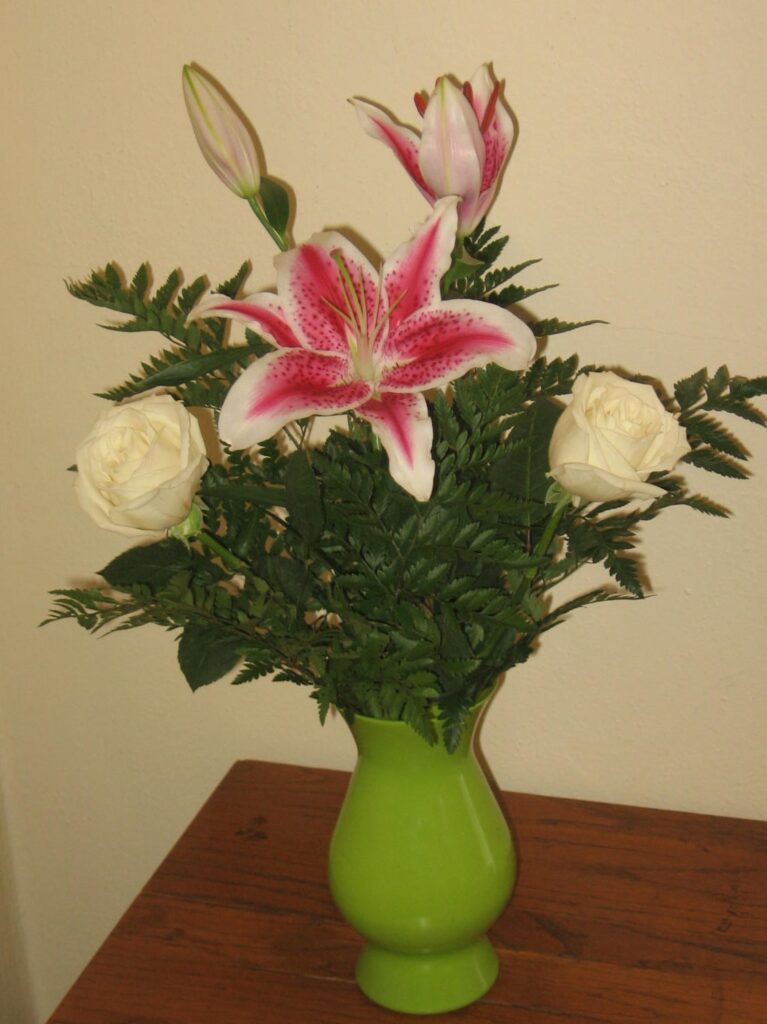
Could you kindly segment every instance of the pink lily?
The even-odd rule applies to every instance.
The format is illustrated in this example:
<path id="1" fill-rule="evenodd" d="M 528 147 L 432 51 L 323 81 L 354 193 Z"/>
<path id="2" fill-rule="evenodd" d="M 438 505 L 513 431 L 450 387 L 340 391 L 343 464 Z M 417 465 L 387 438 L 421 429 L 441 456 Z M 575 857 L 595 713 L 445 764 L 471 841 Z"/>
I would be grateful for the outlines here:
<path id="1" fill-rule="evenodd" d="M 433 205 L 440 196 L 460 195 L 458 236 L 463 237 L 471 233 L 489 209 L 498 187 L 500 174 L 510 153 L 514 136 L 514 123 L 500 101 L 501 83 L 493 81 L 488 65 L 482 65 L 460 90 L 446 75 L 439 78 L 428 101 L 418 92 L 415 98 L 416 106 L 423 119 L 422 135 L 395 121 L 378 107 L 358 99 L 351 100 L 366 132 L 390 147 L 422 193 Z"/>
<path id="2" fill-rule="evenodd" d="M 422 391 L 448 383 L 472 368 L 493 362 L 515 371 L 527 367 L 535 351 L 535 340 L 529 328 L 510 312 L 486 302 L 460 299 L 442 301 L 439 281 L 450 265 L 457 223 L 457 196 L 438 201 L 432 214 L 412 238 L 387 259 L 379 276 L 363 254 L 337 232 L 318 233 L 309 242 L 276 257 L 277 293 L 258 293 L 238 301 L 212 294 L 195 310 L 195 316 L 223 316 L 245 321 L 271 340 L 277 349 L 253 362 L 232 386 L 221 408 L 218 434 L 231 448 L 244 449 L 268 438 L 291 421 L 316 414 L 330 415 L 352 410 L 370 422 L 387 453 L 393 479 L 419 500 L 428 500 L 433 487 L 432 426 Z"/>

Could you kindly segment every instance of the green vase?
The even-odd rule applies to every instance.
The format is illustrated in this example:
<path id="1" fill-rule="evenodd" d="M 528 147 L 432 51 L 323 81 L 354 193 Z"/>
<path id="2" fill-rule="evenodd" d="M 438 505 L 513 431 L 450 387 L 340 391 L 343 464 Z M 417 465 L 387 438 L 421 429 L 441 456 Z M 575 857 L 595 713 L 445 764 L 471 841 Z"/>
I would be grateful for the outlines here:
<path id="1" fill-rule="evenodd" d="M 482 707 L 474 710 L 458 749 L 449 755 L 442 744 L 430 746 L 405 724 L 356 716 L 351 727 L 359 756 L 331 842 L 329 861 L 330 886 L 335 902 L 347 921 L 367 940 L 356 965 L 356 979 L 361 989 L 372 1001 L 395 1011 L 424 1014 L 450 1011 L 474 1002 L 490 989 L 498 975 L 498 957 L 485 933 L 506 906 L 515 880 L 516 862 L 508 826 L 474 753 L 474 736 Z"/>

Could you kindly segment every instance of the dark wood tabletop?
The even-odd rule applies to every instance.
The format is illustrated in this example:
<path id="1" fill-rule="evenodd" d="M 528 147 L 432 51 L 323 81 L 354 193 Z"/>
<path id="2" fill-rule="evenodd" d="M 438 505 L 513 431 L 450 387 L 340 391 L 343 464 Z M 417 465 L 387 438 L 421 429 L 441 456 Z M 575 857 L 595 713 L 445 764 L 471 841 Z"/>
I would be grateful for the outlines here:
<path id="1" fill-rule="evenodd" d="M 767 823 L 510 793 L 502 795 L 520 859 L 519 881 L 510 905 L 491 933 L 501 958 L 501 977 L 481 1002 L 462 1010 L 429 1018 L 435 1022 L 463 1020 L 472 1024 L 767 1024 Z M 326 882 L 326 850 L 349 776 L 342 772 L 247 761 L 234 765 L 51 1017 L 49 1024 L 359 1024 L 409 1019 L 373 1005 L 359 992 L 352 977 L 360 940 L 342 920 L 331 901 Z"/>

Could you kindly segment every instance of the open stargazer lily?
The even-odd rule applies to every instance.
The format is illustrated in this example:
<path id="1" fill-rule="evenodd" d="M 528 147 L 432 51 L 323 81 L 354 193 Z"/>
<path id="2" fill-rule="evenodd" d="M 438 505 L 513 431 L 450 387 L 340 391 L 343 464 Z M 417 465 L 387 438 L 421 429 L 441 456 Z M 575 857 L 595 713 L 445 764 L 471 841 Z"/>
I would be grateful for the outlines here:
<path id="1" fill-rule="evenodd" d="M 439 281 L 450 265 L 457 227 L 457 196 L 438 201 L 432 214 L 412 238 L 387 258 L 379 275 L 364 255 L 338 232 L 323 232 L 312 237 L 309 242 L 276 257 L 277 293 L 258 293 L 237 301 L 213 293 L 198 306 L 194 315 L 231 317 L 252 324 L 278 348 L 253 362 L 232 386 L 221 408 L 218 434 L 231 448 L 244 449 L 268 438 L 291 421 L 316 414 L 332 415 L 352 410 L 369 421 L 387 452 L 392 478 L 419 500 L 428 500 L 433 487 L 432 426 L 422 391 L 449 383 L 470 369 L 494 362 L 513 371 L 527 367 L 535 351 L 535 338 L 527 325 L 505 309 L 481 301 L 441 298 Z"/>
<path id="2" fill-rule="evenodd" d="M 415 95 L 416 106 L 423 119 L 423 129 L 420 136 L 412 129 L 398 123 L 379 107 L 358 99 L 351 99 L 366 132 L 390 147 L 424 196 L 433 204 L 440 196 L 460 195 L 458 235 L 462 237 L 470 234 L 487 212 L 495 196 L 501 172 L 510 153 L 514 136 L 514 125 L 511 117 L 499 100 L 501 83 L 493 81 L 488 65 L 482 65 L 460 90 L 446 75 L 439 78 L 428 101 L 421 92 Z"/>

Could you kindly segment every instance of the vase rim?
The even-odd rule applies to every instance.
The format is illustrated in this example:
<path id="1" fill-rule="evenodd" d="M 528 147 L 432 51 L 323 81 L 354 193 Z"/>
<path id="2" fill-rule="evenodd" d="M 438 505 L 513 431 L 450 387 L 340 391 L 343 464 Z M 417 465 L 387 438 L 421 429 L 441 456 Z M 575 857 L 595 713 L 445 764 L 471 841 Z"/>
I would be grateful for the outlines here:
<path id="1" fill-rule="evenodd" d="M 401 719 L 388 719 L 371 716 L 355 712 L 353 715 L 353 721 L 358 719 L 364 722 L 376 723 L 382 726 L 401 727 L 410 728 L 409 724 L 405 721 Z M 501 684 L 500 679 L 493 682 L 482 697 L 472 704 L 468 712 L 470 715 L 482 710 L 496 694 Z M 437 707 L 436 702 L 430 705 L 430 713 L 434 715 Z"/>

